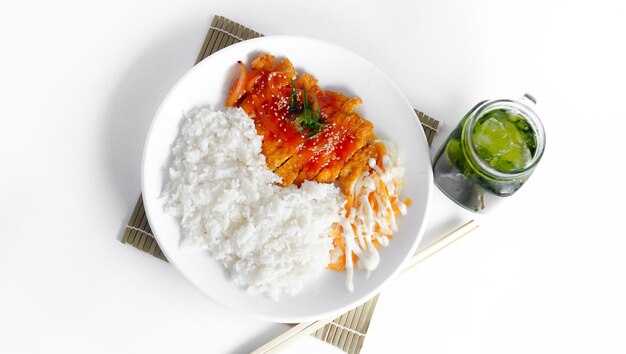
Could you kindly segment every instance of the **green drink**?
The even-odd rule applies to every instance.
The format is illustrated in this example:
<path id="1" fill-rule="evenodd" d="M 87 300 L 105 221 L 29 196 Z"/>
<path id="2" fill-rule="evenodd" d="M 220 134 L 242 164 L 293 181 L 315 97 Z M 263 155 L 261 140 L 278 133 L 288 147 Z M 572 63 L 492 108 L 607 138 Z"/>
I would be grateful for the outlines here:
<path id="1" fill-rule="evenodd" d="M 481 102 L 466 115 L 452 133 L 436 157 L 434 164 L 435 183 L 447 196 L 462 206 L 473 211 L 479 211 L 496 202 L 499 198 L 509 196 L 519 189 L 530 176 L 541 157 L 545 144 L 545 135 L 540 120 L 528 105 L 535 104 L 531 96 L 526 96 L 521 102 L 509 100 L 497 100 Z"/>

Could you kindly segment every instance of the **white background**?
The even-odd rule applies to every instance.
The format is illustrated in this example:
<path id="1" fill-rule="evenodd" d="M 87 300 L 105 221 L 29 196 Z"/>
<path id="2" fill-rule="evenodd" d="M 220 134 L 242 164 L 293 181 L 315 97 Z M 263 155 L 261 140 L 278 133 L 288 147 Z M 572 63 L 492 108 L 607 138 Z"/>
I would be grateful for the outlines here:
<path id="1" fill-rule="evenodd" d="M 528 91 L 535 95 L 548 136 L 545 157 L 529 182 L 503 206 L 479 220 L 482 228 L 393 282 L 381 296 L 362 352 L 479 353 L 579 352 L 618 353 L 626 352 L 626 227 L 624 221 L 625 140 L 626 118 L 621 107 L 626 98 L 625 9 L 621 2 L 521 1 L 399 1 L 393 2 L 321 1 L 101 1 L 99 2 L 38 1 L 4 2 L 0 6 L 0 163 L 0 352 L 235 353 L 251 350 L 288 328 L 231 313 L 208 300 L 166 263 L 118 242 L 140 190 L 140 159 L 148 126 L 162 98 L 181 75 L 193 65 L 213 14 L 221 14 L 263 33 L 306 35 L 338 43 L 362 55 L 386 72 L 416 107 L 446 123 L 435 143 L 435 150 L 463 114 L 477 102 L 486 98 L 515 98 Z M 435 190 L 425 239 L 431 239 L 472 217 Z M 308 337 L 290 349 L 294 352 L 321 352 L 333 350 Z"/>

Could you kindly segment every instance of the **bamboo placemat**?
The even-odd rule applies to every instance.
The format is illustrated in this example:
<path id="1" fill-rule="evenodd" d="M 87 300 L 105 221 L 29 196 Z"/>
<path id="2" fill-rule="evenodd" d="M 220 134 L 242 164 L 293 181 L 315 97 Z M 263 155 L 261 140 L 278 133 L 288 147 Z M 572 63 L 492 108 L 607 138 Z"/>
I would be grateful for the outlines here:
<path id="1" fill-rule="evenodd" d="M 333 345 L 349 353 L 358 354 L 362 347 L 378 298 L 378 294 L 374 298 L 336 318 L 331 322 L 314 333 L 315 337 Z M 208 33 L 197 58 L 196 63 L 219 50 L 235 43 L 245 40 L 262 36 L 261 34 L 221 16 L 214 16 Z M 121 243 L 129 244 L 136 248 L 163 260 L 167 260 L 158 245 L 153 235 L 144 210 L 143 199 L 140 195 L 127 225 Z M 439 125 L 438 121 L 417 110 L 415 110 L 424 130 L 429 145 L 431 145 Z"/>

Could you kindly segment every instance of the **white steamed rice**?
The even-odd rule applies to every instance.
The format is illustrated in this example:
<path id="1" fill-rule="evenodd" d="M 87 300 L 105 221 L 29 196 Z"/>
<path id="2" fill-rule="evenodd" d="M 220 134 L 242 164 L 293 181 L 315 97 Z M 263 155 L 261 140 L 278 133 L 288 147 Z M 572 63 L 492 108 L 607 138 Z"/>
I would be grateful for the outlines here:
<path id="1" fill-rule="evenodd" d="M 282 294 L 295 294 L 310 280 L 318 276 L 329 262 L 329 252 L 332 248 L 332 241 L 328 234 L 332 224 L 338 221 L 344 200 L 338 188 L 333 185 L 306 181 L 299 189 L 294 185 L 285 188 L 278 186 L 280 178 L 265 166 L 265 158 L 261 152 L 262 137 L 257 135 L 254 123 L 242 109 L 229 109 L 225 112 L 214 111 L 205 105 L 186 114 L 180 134 L 173 147 L 174 161 L 169 171 L 170 179 L 164 190 L 166 212 L 180 218 L 182 247 L 207 250 L 226 267 L 235 283 L 253 293 L 262 293 L 277 300 Z"/>

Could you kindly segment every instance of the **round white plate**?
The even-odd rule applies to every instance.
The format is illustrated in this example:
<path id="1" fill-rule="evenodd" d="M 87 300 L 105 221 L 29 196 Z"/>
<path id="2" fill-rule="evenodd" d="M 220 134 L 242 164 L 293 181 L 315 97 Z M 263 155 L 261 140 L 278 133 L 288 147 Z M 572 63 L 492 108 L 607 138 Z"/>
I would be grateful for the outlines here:
<path id="1" fill-rule="evenodd" d="M 421 126 L 409 102 L 384 73 L 358 55 L 337 45 L 315 39 L 291 36 L 272 36 L 245 41 L 225 48 L 203 60 L 183 76 L 163 101 L 152 123 L 144 149 L 142 169 L 142 189 L 145 208 L 152 231 L 168 260 L 190 281 L 213 300 L 233 310 L 274 322 L 294 323 L 332 317 L 355 307 L 377 294 L 385 283 L 398 273 L 402 265 L 415 251 L 422 237 L 432 188 L 432 173 L 428 146 Z M 393 142 L 404 161 L 406 183 L 402 195 L 413 200 L 406 216 L 399 218 L 399 229 L 389 246 L 380 250 L 381 263 L 368 280 L 362 271 L 355 271 L 353 294 L 347 291 L 345 285 L 345 273 L 324 270 L 322 276 L 311 283 L 295 296 L 285 296 L 278 301 L 249 293 L 230 282 L 228 272 L 206 251 L 186 251 L 179 248 L 180 236 L 178 220 L 164 213 L 161 194 L 168 179 L 167 170 L 172 160 L 171 148 L 178 135 L 183 113 L 197 106 L 209 104 L 216 109 L 224 109 L 223 103 L 239 71 L 237 61 L 242 60 L 247 64 L 261 52 L 269 52 L 278 58 L 289 57 L 299 74 L 307 72 L 317 77 L 322 88 L 336 90 L 362 99 L 363 103 L 356 111 L 374 124 L 377 137 Z"/>

